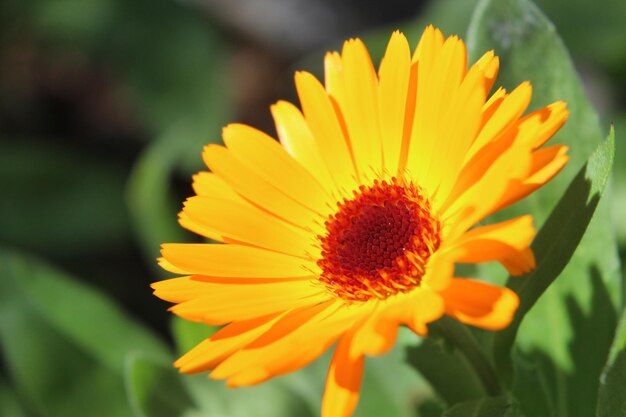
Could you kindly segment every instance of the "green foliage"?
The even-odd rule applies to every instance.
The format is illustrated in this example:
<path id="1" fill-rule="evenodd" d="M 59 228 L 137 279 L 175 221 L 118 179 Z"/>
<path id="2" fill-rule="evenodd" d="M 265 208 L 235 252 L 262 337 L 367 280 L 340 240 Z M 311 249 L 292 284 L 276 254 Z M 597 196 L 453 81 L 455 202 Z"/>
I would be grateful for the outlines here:
<path id="1" fill-rule="evenodd" d="M 521 322 L 540 297 L 566 267 L 585 232 L 608 182 L 612 165 L 614 150 L 614 136 L 612 131 L 609 137 L 590 158 L 588 162 L 572 182 L 538 234 L 533 245 L 533 250 L 537 258 L 537 268 L 522 278 L 512 277 L 507 284 L 512 289 L 520 296 L 520 306 L 512 324 L 495 336 L 494 345 L 496 362 L 502 375 L 510 375 L 512 368 L 509 356 Z M 603 313 L 608 318 L 614 317 L 614 311 L 611 307 L 611 301 L 608 296 L 593 310 L 597 315 L 598 309 L 609 309 Z M 600 287 L 600 291 L 605 290 L 601 280 L 597 279 L 595 284 Z M 582 323 L 572 322 L 573 328 L 580 329 Z M 598 270 L 590 271 L 598 275 Z"/>
<path id="2" fill-rule="evenodd" d="M 432 335 L 428 338 L 423 340 L 421 344 L 407 350 L 407 361 L 420 372 L 432 387 L 439 397 L 449 406 L 459 403 L 483 397 L 486 393 L 479 378 L 473 370 L 466 357 L 458 350 L 446 345 L 443 340 L 438 340 Z"/>
<path id="3" fill-rule="evenodd" d="M 597 410 L 597 417 L 609 417 L 626 416 L 626 308 L 622 315 L 609 358 L 601 378 L 601 382 L 598 395 Z"/>
<path id="4" fill-rule="evenodd" d="M 0 414 L 4 417 L 26 417 L 26 412 L 20 402 L 14 390 L 8 382 L 3 379 L 5 378 L 0 378 Z"/>
<path id="5" fill-rule="evenodd" d="M 511 397 L 491 397 L 458 404 L 445 412 L 441 417 L 521 417 L 523 416 L 516 402 Z"/>
<path id="6" fill-rule="evenodd" d="M 0 189 L 2 193 L 2 203 L 0 207 L 0 241 L 12 242 L 15 246 L 67 259 L 71 256 L 83 256 L 103 247 L 111 248 L 129 238 L 127 213 L 124 204 L 123 188 L 126 174 L 122 168 L 105 164 L 98 158 L 44 144 L 35 146 L 34 141 L 26 139 L 9 141 L 3 137 L 0 141 Z M 68 208 L 81 207 L 68 216 Z M 95 217 L 107 221 L 94 221 Z M 45 216 L 41 208 L 45 206 Z"/>
<path id="7" fill-rule="evenodd" d="M 156 269 L 155 260 L 159 253 L 160 244 L 166 242 L 189 241 L 188 236 L 176 221 L 176 214 L 180 207 L 171 190 L 170 179 L 173 171 L 180 158 L 180 151 L 175 140 L 159 140 L 146 150 L 134 167 L 127 186 L 127 200 L 135 232 L 140 240 L 148 263 Z"/>
<path id="8" fill-rule="evenodd" d="M 163 358 L 155 358 L 145 354 L 132 354 L 127 357 L 126 363 L 125 378 L 126 389 L 134 417 L 168 417 L 179 416 L 192 407 L 192 403 L 183 385 L 180 377 L 172 368 L 170 360 L 163 360 Z"/>
<path id="9" fill-rule="evenodd" d="M 131 416 L 123 385 L 124 359 L 129 352 L 138 351 L 150 352 L 155 355 L 167 355 L 166 349 L 151 333 L 126 315 L 106 297 L 32 258 L 4 249 L 0 249 L 0 331 L 2 352 L 18 395 L 32 405 L 35 415 L 64 417 L 81 415 L 102 416 Z"/>

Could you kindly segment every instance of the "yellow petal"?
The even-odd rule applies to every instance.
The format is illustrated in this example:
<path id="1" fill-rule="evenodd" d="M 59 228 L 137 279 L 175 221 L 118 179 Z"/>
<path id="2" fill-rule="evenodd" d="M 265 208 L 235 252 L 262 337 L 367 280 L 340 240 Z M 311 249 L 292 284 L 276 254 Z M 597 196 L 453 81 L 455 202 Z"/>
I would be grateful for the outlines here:
<path id="1" fill-rule="evenodd" d="M 160 256 L 157 260 L 160 267 L 167 271 L 172 273 L 182 275 L 187 274 L 190 272 L 177 267 L 176 267 L 164 258 Z"/>
<path id="2" fill-rule="evenodd" d="M 423 281 L 429 288 L 437 291 L 446 287 L 449 283 L 453 276 L 454 270 L 454 263 L 455 261 L 453 252 L 448 252 L 446 249 L 447 242 L 445 240 L 442 245 L 430 258 L 426 266 L 426 272 L 423 278 Z"/>
<path id="3" fill-rule="evenodd" d="M 532 94 L 532 88 L 529 82 L 523 82 L 500 102 L 495 111 L 484 125 L 477 137 L 466 154 L 465 161 L 469 161 L 475 153 L 486 144 L 497 138 L 504 132 L 513 126 L 528 107 Z"/>
<path id="4" fill-rule="evenodd" d="M 318 254 L 319 250 L 315 247 L 316 239 L 312 234 L 301 229 L 290 225 L 250 204 L 245 202 L 221 201 L 213 198 L 196 196 L 187 200 L 179 220 L 182 225 L 192 231 L 209 237 L 213 234 L 246 244 L 252 245 L 308 259 Z"/>
<path id="5" fill-rule="evenodd" d="M 294 159 L 274 140 L 263 132 L 243 124 L 232 124 L 223 129 L 223 138 L 226 145 L 233 155 L 259 176 L 272 185 L 282 193 L 315 212 L 324 216 L 328 214 L 329 206 L 329 197 L 326 192 L 316 179 Z"/>
<path id="6" fill-rule="evenodd" d="M 474 65 L 483 75 L 483 90 L 487 93 L 491 90 L 496 79 L 499 69 L 499 58 L 495 55 L 493 49 L 485 53 Z"/>
<path id="7" fill-rule="evenodd" d="M 212 197 L 217 199 L 238 202 L 244 201 L 226 182 L 213 173 L 204 171 L 206 172 L 201 172 L 193 176 L 193 188 L 196 194 L 200 196 Z"/>
<path id="8" fill-rule="evenodd" d="M 464 323 L 491 330 L 499 330 L 509 325 L 519 304 L 519 299 L 516 293 L 506 288 L 493 285 L 487 283 L 460 278 L 456 278 L 441 294 L 445 300 L 447 314 Z"/>
<path id="9" fill-rule="evenodd" d="M 535 235 L 535 230 L 532 224 L 532 216 L 527 215 L 503 222 L 475 228 L 467 232 L 452 244 L 451 250 L 455 252 L 456 262 L 469 263 L 477 263 L 497 260 L 513 275 L 520 275 L 529 271 L 535 267 L 535 261 L 532 252 L 528 248 Z"/>
<path id="10" fill-rule="evenodd" d="M 381 63 L 379 73 L 379 110 L 383 149 L 384 169 L 390 176 L 396 175 L 398 171 L 404 134 L 405 114 L 407 107 L 407 101 L 411 71 L 411 62 L 410 51 L 407 39 L 401 32 L 397 31 L 392 35 Z"/>
<path id="11" fill-rule="evenodd" d="M 491 118 L 492 116 L 502 103 L 507 96 L 506 89 L 500 87 L 491 95 L 483 106 L 483 109 L 481 121 L 481 130 Z"/>
<path id="12" fill-rule="evenodd" d="M 461 170 L 466 151 L 474 140 L 480 126 L 482 107 L 485 101 L 487 92 L 480 86 L 484 85 L 485 73 L 478 66 L 473 66 L 458 88 L 450 98 L 450 102 L 441 122 L 435 143 L 434 154 L 428 164 L 424 179 L 425 183 L 433 185 L 440 199 L 446 198 L 454 184 Z M 455 119 L 454 123 L 448 122 Z M 433 196 L 434 201 L 437 196 Z"/>
<path id="13" fill-rule="evenodd" d="M 326 191 L 332 194 L 336 189 L 336 185 L 333 180 L 326 164 L 322 158 L 318 144 L 315 140 L 311 131 L 299 109 L 291 103 L 284 101 L 280 101 L 271 107 L 271 110 L 275 123 L 278 136 L 286 151 L 291 155 L 319 181 Z"/>
<path id="14" fill-rule="evenodd" d="M 222 277 L 257 277 L 261 278 L 276 277 L 297 277 L 310 276 L 313 271 L 317 271 L 317 266 L 314 262 L 279 253 L 251 247 L 231 244 L 180 244 L 172 243 L 162 245 L 162 256 L 177 269 L 186 273 Z"/>
<path id="15" fill-rule="evenodd" d="M 515 187 L 516 182 L 526 177 L 532 166 L 532 158 L 527 149 L 520 149 L 512 148 L 505 152 L 495 161 L 490 165 L 483 165 L 485 171 L 481 179 L 465 190 L 463 194 L 450 198 L 451 203 L 449 207 L 445 207 L 442 220 L 451 225 L 447 238 L 455 238 L 467 230 L 479 221 L 500 208 L 504 197 Z"/>
<path id="16" fill-rule="evenodd" d="M 382 148 L 378 110 L 378 80 L 368 52 L 361 40 L 353 39 L 344 43 L 342 54 L 342 65 L 340 74 L 341 94 L 335 97 L 338 103 L 349 134 L 349 140 L 358 173 L 362 179 L 366 178 L 373 179 L 378 177 L 382 171 Z"/>
<path id="17" fill-rule="evenodd" d="M 442 118 L 448 110 L 451 96 L 455 96 L 466 69 L 466 53 L 464 45 L 457 37 L 449 37 L 440 48 L 436 43 L 425 43 L 423 49 L 434 49 L 427 55 L 419 58 L 415 111 L 407 164 L 407 169 L 412 176 L 418 180 L 423 187 L 430 188 L 425 178 L 430 169 L 431 161 L 439 156 L 435 153 L 438 146 L 448 138 L 441 136 L 441 129 L 451 124 Z M 423 38 L 418 49 L 426 39 Z M 457 117 L 465 113 L 454 115 Z M 425 32 L 424 37 L 428 36 Z"/>
<path id="18" fill-rule="evenodd" d="M 263 335 L 224 361 L 212 372 L 211 377 L 217 379 L 228 379 L 228 386 L 245 386 L 259 383 L 271 377 L 295 370 L 311 362 L 332 345 L 337 338 L 351 324 L 351 320 L 336 320 L 333 316 L 340 304 L 332 301 L 290 311 L 284 315 Z"/>
<path id="19" fill-rule="evenodd" d="M 178 303 L 169 310 L 187 320 L 198 321 L 213 325 L 220 325 L 236 321 L 244 321 L 259 317 L 282 312 L 295 308 L 319 303 L 328 299 L 329 295 L 323 288 L 315 287 L 307 280 L 287 280 L 268 283 L 250 284 L 231 284 L 206 282 L 190 277 L 185 277 L 163 281 L 153 284 L 155 295 L 165 300 Z"/>
<path id="20" fill-rule="evenodd" d="M 539 129 L 532 136 L 528 136 L 526 140 L 527 142 L 532 144 L 535 149 L 543 145 L 560 129 L 569 117 L 569 112 L 566 108 L 566 103 L 562 102 L 555 102 L 526 116 L 523 120 L 528 121 L 534 118 L 540 125 Z"/>
<path id="21" fill-rule="evenodd" d="M 412 58 L 413 62 L 419 62 L 421 67 L 424 68 L 424 66 L 432 67 L 432 63 L 434 62 L 434 56 L 438 53 L 444 42 L 444 38 L 442 32 L 437 28 L 432 25 L 428 25 L 425 29 L 422 35 Z"/>
<path id="22" fill-rule="evenodd" d="M 327 93 L 335 98 L 342 97 L 345 93 L 342 77 L 343 64 L 341 55 L 338 52 L 335 51 L 331 52 L 327 52 L 324 58 L 324 82 Z"/>
<path id="23" fill-rule="evenodd" d="M 504 208 L 527 196 L 548 182 L 561 171 L 569 160 L 569 156 L 567 155 L 568 147 L 561 145 L 557 145 L 540 149 L 532 153 L 531 158 L 532 167 L 528 176 L 523 180 L 516 182 L 515 187 L 510 187 L 502 198 L 500 203 L 495 209 Z"/>
<path id="24" fill-rule="evenodd" d="M 306 72 L 298 72 L 295 77 L 296 85 L 305 118 L 318 144 L 321 155 L 330 171 L 335 182 L 342 192 L 348 192 L 357 186 L 357 176 L 349 145 L 341 127 L 333 106 L 324 88 L 314 76 Z"/>
<path id="25" fill-rule="evenodd" d="M 351 416 L 358 403 L 360 388 L 363 374 L 364 362 L 364 358 L 362 355 L 355 357 L 350 356 L 351 335 L 349 334 L 341 339 L 335 350 L 327 377 L 325 390 L 322 405 L 321 417 L 347 417 Z"/>
<path id="26" fill-rule="evenodd" d="M 192 373 L 203 372 L 212 369 L 233 353 L 254 340 L 269 329 L 278 319 L 281 315 L 276 314 L 245 321 L 232 323 L 224 327 L 210 337 L 199 344 L 176 361 L 174 365 L 184 373 Z"/>
<path id="27" fill-rule="evenodd" d="M 404 318 L 404 323 L 418 335 L 425 336 L 427 332 L 427 324 L 437 320 L 445 313 L 445 306 L 444 301 L 440 294 L 425 287 L 409 295 L 407 315 Z"/>
<path id="28" fill-rule="evenodd" d="M 205 148 L 203 156 L 207 165 L 215 173 L 241 195 L 262 208 L 288 222 L 307 230 L 318 227 L 323 220 L 322 216 L 283 193 L 271 183 L 260 177 L 245 164 L 238 159 L 228 150 L 222 146 L 210 145 Z"/>
<path id="29" fill-rule="evenodd" d="M 396 338 L 400 321 L 400 318 L 391 314 L 389 304 L 381 301 L 373 301 L 372 304 L 376 304 L 375 308 L 358 327 L 353 338 L 354 339 L 351 345 L 351 356 L 353 357 L 366 354 L 371 355 L 379 355 L 385 353 L 392 348 Z"/>
<path id="30" fill-rule="evenodd" d="M 423 286 L 408 293 L 401 293 L 382 301 L 377 301 L 374 310 L 367 314 L 366 319 L 356 326 L 350 352 L 351 357 L 363 355 L 380 355 L 389 351 L 395 343 L 399 326 L 404 323 L 420 335 L 425 335 L 427 324 L 440 318 L 445 313 L 445 305 L 440 295 L 430 289 Z"/>

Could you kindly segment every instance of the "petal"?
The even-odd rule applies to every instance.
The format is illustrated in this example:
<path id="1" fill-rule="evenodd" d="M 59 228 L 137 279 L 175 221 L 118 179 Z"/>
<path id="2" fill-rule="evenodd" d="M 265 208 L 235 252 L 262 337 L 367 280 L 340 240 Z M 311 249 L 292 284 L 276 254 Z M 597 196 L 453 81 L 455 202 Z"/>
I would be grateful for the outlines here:
<path id="1" fill-rule="evenodd" d="M 282 192 L 271 183 L 262 178 L 237 158 L 227 148 L 216 145 L 210 145 L 205 148 L 203 156 L 208 167 L 239 194 L 246 199 L 270 213 L 306 230 L 319 227 L 324 218 L 320 214 L 301 204 Z"/>
<path id="2" fill-rule="evenodd" d="M 516 293 L 507 288 L 493 285 L 487 283 L 461 278 L 454 278 L 449 287 L 440 293 L 445 301 L 447 314 L 464 323 L 490 330 L 499 330 L 509 325 L 519 304 L 519 299 Z"/>
<path id="3" fill-rule="evenodd" d="M 319 356 L 332 345 L 338 337 L 350 327 L 359 311 L 349 311 L 341 307 L 341 303 L 332 301 L 309 307 L 296 309 L 282 316 L 270 330 L 219 365 L 210 376 L 217 379 L 228 378 L 228 386 L 241 386 L 259 383 L 269 378 L 298 369 L 306 365 Z"/>
<path id="4" fill-rule="evenodd" d="M 453 193 L 449 199 L 450 207 L 438 207 L 442 212 L 442 221 L 448 225 L 446 240 L 452 241 L 488 215 L 500 209 L 504 197 L 517 187 L 517 183 L 527 176 L 532 166 L 532 159 L 529 151 L 516 148 L 510 148 L 490 165 L 483 165 L 484 174 L 480 179 L 463 191 L 462 195 L 458 196 Z"/>
<path id="5" fill-rule="evenodd" d="M 434 45 L 435 50 L 429 58 L 419 58 L 416 103 L 407 164 L 407 169 L 423 186 L 428 187 L 424 179 L 430 167 L 432 159 L 436 156 L 436 149 L 442 140 L 448 140 L 439 134 L 444 125 L 451 125 L 442 118 L 448 111 L 451 97 L 455 95 L 466 69 L 466 54 L 464 44 L 456 37 L 449 37 L 439 49 Z M 457 117 L 465 113 L 459 113 Z M 425 32 L 424 37 L 428 36 Z"/>
<path id="6" fill-rule="evenodd" d="M 569 116 L 569 112 L 566 108 L 566 103 L 561 101 L 551 104 L 528 115 L 523 119 L 526 121 L 533 119 L 537 120 L 541 126 L 533 136 L 528 138 L 528 142 L 536 149 L 546 143 L 563 125 L 567 120 Z"/>
<path id="7" fill-rule="evenodd" d="M 194 321 L 199 321 L 213 325 L 220 325 L 236 321 L 244 321 L 267 315 L 283 312 L 293 308 L 319 303 L 327 300 L 330 296 L 322 288 L 313 286 L 310 280 L 286 280 L 267 283 L 251 284 L 231 283 L 233 284 L 207 282 L 193 277 L 184 277 L 157 282 L 153 284 L 155 295 L 165 300 L 178 303 L 169 310 L 183 318 Z"/>
<path id="8" fill-rule="evenodd" d="M 239 124 L 232 124 L 224 128 L 223 133 L 224 142 L 233 155 L 259 176 L 272 185 L 282 193 L 313 211 L 322 215 L 327 215 L 330 206 L 329 197 L 318 181 L 294 159 L 290 156 L 280 144 L 264 133 L 247 125 Z"/>
<path id="9" fill-rule="evenodd" d="M 445 200 L 460 171 L 466 151 L 474 140 L 482 121 L 481 116 L 488 89 L 498 68 L 498 61 L 492 52 L 488 53 L 465 74 L 466 58 L 465 46 L 458 38 L 450 37 L 435 57 L 437 68 L 431 69 L 426 62 L 420 61 L 418 71 L 417 99 L 406 167 L 408 174 L 418 181 L 433 200 L 433 204 L 439 204 L 438 200 Z M 450 76 L 441 75 L 442 71 L 450 72 Z M 456 120 L 448 124 L 447 120 Z M 429 73 L 429 77 L 421 73 Z"/>
<path id="10" fill-rule="evenodd" d="M 335 98 L 342 97 L 344 93 L 344 87 L 342 77 L 343 64 L 341 55 L 338 52 L 334 51 L 332 52 L 327 52 L 324 58 L 324 83 L 328 94 Z"/>
<path id="11" fill-rule="evenodd" d="M 366 355 L 380 355 L 389 351 L 395 343 L 399 326 L 404 323 L 420 335 L 426 334 L 426 325 L 440 318 L 445 313 L 445 307 L 442 297 L 434 291 L 423 286 L 408 293 L 400 294 L 378 302 L 375 308 L 362 323 L 358 325 L 351 345 L 351 356 Z"/>
<path id="12" fill-rule="evenodd" d="M 278 136 L 286 151 L 314 176 L 327 191 L 332 193 L 335 189 L 335 185 L 328 168 L 321 155 L 319 147 L 315 140 L 311 131 L 299 109 L 291 103 L 284 101 L 280 101 L 271 107 L 271 110 L 275 123 Z"/>
<path id="13" fill-rule="evenodd" d="M 507 221 L 480 227 L 470 230 L 460 237 L 451 247 L 457 262 L 466 263 L 478 263 L 497 260 L 513 275 L 520 275 L 529 271 L 535 267 L 535 260 L 529 246 L 536 232 L 532 224 L 532 216 L 526 215 Z"/>
<path id="14" fill-rule="evenodd" d="M 531 166 L 530 171 L 524 179 L 514 181 L 514 186 L 509 187 L 506 193 L 502 196 L 501 200 L 494 210 L 495 211 L 508 206 L 524 198 L 538 189 L 548 182 L 562 170 L 570 159 L 567 153 L 569 147 L 561 145 L 556 145 L 551 147 L 539 149 L 531 154 Z"/>
<path id="15" fill-rule="evenodd" d="M 351 355 L 351 333 L 341 339 L 335 350 L 328 373 L 322 405 L 321 417 L 347 417 L 351 416 L 356 407 L 358 402 L 364 367 L 364 357 L 361 355 L 355 357 Z"/>
<path id="16" fill-rule="evenodd" d="M 367 317 L 355 332 L 351 346 L 351 356 L 353 357 L 366 354 L 371 355 L 377 355 L 384 354 L 392 348 L 395 342 L 400 321 L 399 318 L 392 315 L 388 303 L 377 301 L 375 309 Z"/>
<path id="17" fill-rule="evenodd" d="M 443 33 L 432 25 L 428 25 L 425 29 L 422 35 L 412 58 L 413 62 L 419 62 L 421 67 L 423 68 L 427 65 L 431 69 L 434 58 L 441 48 L 444 42 Z"/>
<path id="18" fill-rule="evenodd" d="M 193 176 L 193 188 L 196 194 L 200 196 L 213 197 L 222 200 L 240 202 L 244 201 L 226 182 L 213 173 L 204 171 L 206 172 L 201 172 Z"/>
<path id="19" fill-rule="evenodd" d="M 353 39 L 343 43 L 342 58 L 340 95 L 335 97 L 337 101 L 349 135 L 349 140 L 358 173 L 362 179 L 373 179 L 378 177 L 382 171 L 382 149 L 378 109 L 378 80 L 369 53 L 361 40 Z"/>
<path id="20" fill-rule="evenodd" d="M 217 235 L 231 240 L 291 255 L 310 259 L 320 251 L 314 245 L 316 241 L 314 235 L 299 228 L 292 226 L 276 217 L 246 202 L 221 201 L 213 198 L 196 196 L 187 200 L 179 220 L 182 226 L 196 233 L 210 237 Z"/>
<path id="21" fill-rule="evenodd" d="M 279 278 L 311 276 L 312 271 L 317 271 L 317 266 L 314 262 L 275 252 L 234 244 L 181 244 L 171 243 L 162 245 L 162 255 L 171 265 L 187 274 L 194 274 L 221 277 L 251 277 L 268 278 L 275 277 Z"/>
<path id="22" fill-rule="evenodd" d="M 422 280 L 428 287 L 437 291 L 446 287 L 449 283 L 453 276 L 455 259 L 454 253 L 446 251 L 446 243 L 444 242 L 440 248 L 431 256 L 426 267 L 426 272 Z"/>
<path id="23" fill-rule="evenodd" d="M 475 139 L 482 122 L 481 115 L 488 91 L 486 85 L 490 85 L 488 81 L 498 69 L 498 60 L 490 54 L 486 54 L 487 58 L 472 66 L 460 85 L 455 94 L 450 96 L 447 111 L 443 116 L 442 122 L 437 138 L 435 152 L 426 172 L 425 182 L 435 187 L 436 193 L 433 199 L 440 200 L 446 199 L 455 183 L 461 171 L 467 150 Z M 455 123 L 448 123 L 449 120 L 455 120 Z M 432 204 L 438 204 L 434 200 Z"/>
<path id="24" fill-rule="evenodd" d="M 508 95 L 503 98 L 491 116 L 482 127 L 475 140 L 466 154 L 465 159 L 466 161 L 470 160 L 473 155 L 486 144 L 494 140 L 513 126 L 528 107 L 532 94 L 532 87 L 528 81 L 522 83 Z"/>
<path id="25" fill-rule="evenodd" d="M 408 308 L 406 314 L 403 318 L 404 323 L 418 335 L 425 336 L 427 332 L 427 324 L 437 320 L 445 313 L 445 306 L 444 301 L 440 294 L 426 287 L 409 295 L 407 302 Z"/>
<path id="26" fill-rule="evenodd" d="M 340 124 L 330 99 L 323 87 L 314 76 L 306 72 L 298 72 L 295 77 L 296 85 L 305 118 L 318 144 L 321 155 L 330 171 L 335 182 L 341 191 L 346 193 L 355 188 L 357 184 L 357 176 L 349 145 Z"/>
<path id="27" fill-rule="evenodd" d="M 492 116 L 502 103 L 507 96 L 506 89 L 499 87 L 489 98 L 483 106 L 482 118 L 481 125 L 481 129 L 488 123 Z"/>
<path id="28" fill-rule="evenodd" d="M 404 134 L 405 116 L 411 72 L 411 59 L 409 46 L 406 38 L 400 31 L 395 31 L 390 40 L 385 55 L 381 61 L 379 73 L 379 113 L 382 138 L 384 169 L 390 176 L 397 175 L 399 165 Z"/>
<path id="29" fill-rule="evenodd" d="M 176 361 L 174 364 L 182 373 L 194 373 L 203 372 L 211 369 L 245 345 L 251 342 L 269 329 L 278 319 L 280 315 L 277 314 L 269 316 L 261 317 L 241 322 L 235 322 L 224 327 L 210 337 L 199 344 Z"/>

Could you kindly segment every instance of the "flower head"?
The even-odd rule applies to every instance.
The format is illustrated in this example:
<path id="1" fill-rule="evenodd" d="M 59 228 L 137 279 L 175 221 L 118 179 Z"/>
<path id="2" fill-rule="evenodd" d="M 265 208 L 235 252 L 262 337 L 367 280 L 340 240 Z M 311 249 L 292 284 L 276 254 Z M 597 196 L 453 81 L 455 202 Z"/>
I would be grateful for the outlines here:
<path id="1" fill-rule="evenodd" d="M 454 263 L 500 262 L 512 275 L 521 275 L 536 266 L 529 246 L 535 234 L 530 215 L 478 227 L 480 220 L 532 193 L 558 173 L 568 160 L 565 146 L 542 147 L 562 125 L 569 114 L 561 101 L 523 116 L 531 100 L 531 84 L 524 82 L 508 94 L 502 87 L 489 96 L 498 71 L 499 59 L 489 51 L 467 70 L 466 48 L 456 36 L 445 38 L 438 29 L 427 27 L 413 55 L 403 34 L 394 32 L 377 73 L 361 40 L 348 40 L 341 51 L 325 55 L 325 86 L 309 73 L 299 71 L 295 78 L 302 109 L 282 100 L 271 108 L 280 142 L 251 127 L 234 123 L 223 130 L 224 146 L 208 145 L 203 157 L 211 172 L 201 172 L 194 177 L 195 196 L 186 201 L 179 223 L 192 231 L 225 244 L 164 244 L 160 264 L 167 270 L 184 276 L 153 284 L 156 296 L 176 304 L 170 310 L 185 319 L 226 326 L 175 362 L 182 372 L 212 371 L 211 378 L 226 379 L 230 386 L 248 386 L 305 366 L 338 341 L 328 375 L 322 410 L 324 416 L 349 416 L 356 405 L 365 355 L 379 355 L 392 348 L 400 324 L 424 336 L 428 324 L 447 314 L 464 323 L 496 331 L 508 325 L 518 305 L 518 296 L 509 289 L 454 275 Z"/>

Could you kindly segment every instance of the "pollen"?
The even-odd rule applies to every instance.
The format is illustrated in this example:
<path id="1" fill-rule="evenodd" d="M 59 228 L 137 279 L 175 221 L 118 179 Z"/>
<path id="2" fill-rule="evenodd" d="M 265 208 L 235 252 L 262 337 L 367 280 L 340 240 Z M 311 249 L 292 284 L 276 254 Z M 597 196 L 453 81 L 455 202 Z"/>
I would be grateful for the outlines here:
<path id="1" fill-rule="evenodd" d="M 430 202 L 416 185 L 393 178 L 389 181 L 375 181 L 370 187 L 362 186 L 354 192 L 354 196 L 338 203 L 338 210 L 325 221 L 326 234 L 318 237 L 321 243 L 322 255 L 317 263 L 322 271 L 319 279 L 332 294 L 348 302 L 361 302 L 376 298 L 385 299 L 400 292 L 407 292 L 420 285 L 429 258 L 440 245 L 440 222 L 432 212 Z"/>

